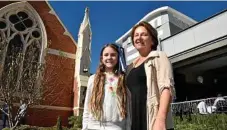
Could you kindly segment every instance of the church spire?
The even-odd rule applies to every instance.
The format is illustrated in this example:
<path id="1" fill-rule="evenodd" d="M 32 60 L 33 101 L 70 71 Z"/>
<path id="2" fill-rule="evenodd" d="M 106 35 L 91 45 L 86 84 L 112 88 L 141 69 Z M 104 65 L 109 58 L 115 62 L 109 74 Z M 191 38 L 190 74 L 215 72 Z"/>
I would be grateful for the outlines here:
<path id="1" fill-rule="evenodd" d="M 76 67 L 74 77 L 76 81 L 74 90 L 78 90 L 76 91 L 74 91 L 74 114 L 77 115 L 83 107 L 83 103 L 85 98 L 85 95 L 84 94 L 86 90 L 87 84 L 90 74 L 91 55 L 91 43 L 92 35 L 90 22 L 89 17 L 89 9 L 90 8 L 86 7 L 84 17 L 82 23 L 81 23 L 78 35 L 78 42 L 76 58 Z"/>
<path id="2" fill-rule="evenodd" d="M 82 33 L 83 33 L 83 32 L 88 25 L 90 28 L 89 12 L 89 8 L 87 6 L 85 9 L 85 12 L 83 20 L 80 27 L 79 34 Z"/>

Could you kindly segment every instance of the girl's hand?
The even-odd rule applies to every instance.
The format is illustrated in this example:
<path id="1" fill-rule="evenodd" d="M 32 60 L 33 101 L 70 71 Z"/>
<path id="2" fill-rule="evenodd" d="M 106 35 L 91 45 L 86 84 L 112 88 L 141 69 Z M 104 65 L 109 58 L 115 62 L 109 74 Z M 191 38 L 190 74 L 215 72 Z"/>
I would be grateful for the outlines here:
<path id="1" fill-rule="evenodd" d="M 165 119 L 157 118 L 156 119 L 154 123 L 153 129 L 151 130 L 166 130 L 166 123 Z"/>

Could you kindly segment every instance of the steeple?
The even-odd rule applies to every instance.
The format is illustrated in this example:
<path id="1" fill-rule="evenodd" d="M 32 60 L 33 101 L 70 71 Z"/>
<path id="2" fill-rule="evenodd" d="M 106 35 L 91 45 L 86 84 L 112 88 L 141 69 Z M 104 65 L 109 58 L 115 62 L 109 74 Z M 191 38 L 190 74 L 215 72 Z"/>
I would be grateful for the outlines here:
<path id="1" fill-rule="evenodd" d="M 85 97 L 85 93 L 89 76 L 90 76 L 90 72 L 91 56 L 91 43 L 92 35 L 90 22 L 89 17 L 89 9 L 90 8 L 86 7 L 84 17 L 82 23 L 81 23 L 78 35 L 78 42 L 76 57 L 76 65 L 74 77 L 76 80 L 76 86 L 78 91 L 74 91 L 74 114 L 77 115 L 78 115 L 80 111 L 83 106 L 84 101 Z"/>
<path id="2" fill-rule="evenodd" d="M 79 36 L 82 32 L 83 34 L 83 32 L 88 25 L 91 32 L 90 26 L 89 13 L 89 9 L 87 6 L 85 9 L 85 12 L 83 20 L 80 27 L 79 34 L 78 34 Z"/>
<path id="3" fill-rule="evenodd" d="M 89 70 L 90 72 L 91 55 L 91 35 L 92 35 L 91 31 L 91 27 L 89 17 L 89 9 L 90 8 L 86 7 L 84 17 L 79 30 L 78 36 L 78 40 L 77 57 L 77 62 L 78 68 L 77 66 L 77 71 L 79 75 L 88 75 L 90 74 Z"/>

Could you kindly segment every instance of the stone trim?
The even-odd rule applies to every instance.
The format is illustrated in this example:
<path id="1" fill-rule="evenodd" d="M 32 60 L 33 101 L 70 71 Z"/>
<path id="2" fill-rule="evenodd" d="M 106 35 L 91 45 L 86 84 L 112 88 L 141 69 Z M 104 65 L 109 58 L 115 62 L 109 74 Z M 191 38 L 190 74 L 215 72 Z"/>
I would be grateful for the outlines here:
<path id="1" fill-rule="evenodd" d="M 55 106 L 45 105 L 32 105 L 30 106 L 29 107 L 29 108 L 42 109 L 56 110 L 71 111 L 74 109 L 70 107 Z M 14 106 L 20 106 L 20 104 L 18 103 L 13 103 Z M 3 103 L 1 100 L 0 102 L 1 106 Z"/>
<path id="2" fill-rule="evenodd" d="M 63 57 L 69 58 L 72 59 L 76 59 L 76 55 L 71 53 L 66 52 L 59 50 L 48 48 L 47 49 L 47 53 L 60 56 Z"/>

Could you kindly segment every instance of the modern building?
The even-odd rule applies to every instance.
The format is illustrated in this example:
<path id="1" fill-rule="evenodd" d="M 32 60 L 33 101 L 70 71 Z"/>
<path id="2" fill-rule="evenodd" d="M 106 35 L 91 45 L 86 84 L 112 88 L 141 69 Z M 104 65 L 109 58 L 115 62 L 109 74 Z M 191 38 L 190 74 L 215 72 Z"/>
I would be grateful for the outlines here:
<path id="1" fill-rule="evenodd" d="M 197 99 L 201 98 L 214 97 L 218 94 L 227 95 L 227 91 L 225 83 L 227 79 L 227 64 L 226 60 L 227 56 L 227 32 L 226 28 L 227 16 L 227 10 L 218 13 L 200 22 L 197 22 L 177 11 L 168 7 L 162 7 L 153 11 L 144 17 L 141 21 L 146 21 L 150 23 L 157 29 L 160 40 L 158 49 L 164 51 L 167 55 L 172 63 L 175 77 L 175 83 L 177 97 L 177 101 L 181 101 Z M 116 41 L 124 47 L 126 55 L 127 64 L 130 64 L 134 58 L 138 56 L 138 55 L 134 48 L 131 44 L 130 37 L 130 30 Z"/>
<path id="2" fill-rule="evenodd" d="M 143 18 L 139 21 L 146 21 L 150 23 L 153 27 L 157 29 L 158 33 L 158 37 L 161 39 L 163 39 L 177 33 L 178 32 L 198 22 L 181 13 L 167 6 L 164 7 L 162 7 L 150 12 Z M 132 44 L 130 35 L 131 29 L 128 31 L 115 42 L 122 45 L 122 46 L 125 50 L 125 52 L 127 64 L 129 64 L 139 55 L 138 53 Z M 161 46 L 158 46 L 158 48 L 159 50 Z"/>

